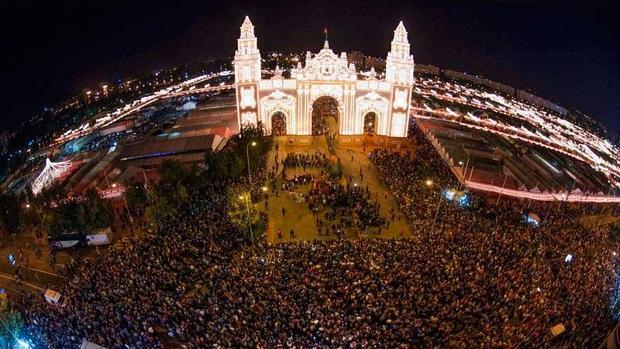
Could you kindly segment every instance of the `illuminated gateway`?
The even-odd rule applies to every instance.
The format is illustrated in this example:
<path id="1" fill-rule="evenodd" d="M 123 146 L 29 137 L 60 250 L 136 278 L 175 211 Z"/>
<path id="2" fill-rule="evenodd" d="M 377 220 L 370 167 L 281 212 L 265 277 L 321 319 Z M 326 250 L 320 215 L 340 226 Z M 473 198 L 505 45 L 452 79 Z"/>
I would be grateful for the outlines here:
<path id="1" fill-rule="evenodd" d="M 414 61 L 411 52 L 406 30 L 401 20 L 394 32 L 391 49 L 387 56 L 385 80 L 376 79 L 374 70 L 370 71 L 368 79 L 359 79 L 353 64 L 347 64 L 346 52 L 337 55 L 330 49 L 327 39 L 318 54 L 306 53 L 305 67 L 300 63 L 292 70 L 290 79 L 285 79 L 277 67 L 272 79 L 261 79 L 261 58 L 254 32 L 254 27 L 247 15 L 242 25 L 234 60 L 236 90 L 239 125 L 262 123 L 267 131 L 271 132 L 274 113 L 284 114 L 286 133 L 290 135 L 312 135 L 312 110 L 314 102 L 321 97 L 330 97 L 337 102 L 339 135 L 364 135 L 364 119 L 367 114 L 374 113 L 376 134 L 384 136 L 405 137 L 407 133 L 411 93 L 414 82 Z"/>

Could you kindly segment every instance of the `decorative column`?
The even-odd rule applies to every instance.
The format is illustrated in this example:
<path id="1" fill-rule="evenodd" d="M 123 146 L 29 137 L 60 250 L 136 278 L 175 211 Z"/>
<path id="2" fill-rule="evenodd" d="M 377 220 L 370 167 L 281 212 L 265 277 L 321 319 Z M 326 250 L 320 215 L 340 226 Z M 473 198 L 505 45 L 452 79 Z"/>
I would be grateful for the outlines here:
<path id="1" fill-rule="evenodd" d="M 261 60 L 260 53 L 257 47 L 257 40 L 254 34 L 254 27 L 247 15 L 240 29 L 241 33 L 238 40 L 238 44 L 233 63 L 235 71 L 235 79 L 238 125 L 240 130 L 243 124 L 256 125 L 259 117 L 259 98 L 258 83 L 261 78 Z"/>
<path id="2" fill-rule="evenodd" d="M 414 83 L 414 63 L 413 56 L 410 52 L 410 46 L 407 35 L 406 29 L 401 21 L 394 32 L 394 37 L 391 43 L 391 49 L 387 56 L 386 65 L 386 81 L 392 84 L 390 105 L 388 115 L 387 135 L 394 137 L 406 137 L 408 130 L 408 122 L 412 87 Z"/>

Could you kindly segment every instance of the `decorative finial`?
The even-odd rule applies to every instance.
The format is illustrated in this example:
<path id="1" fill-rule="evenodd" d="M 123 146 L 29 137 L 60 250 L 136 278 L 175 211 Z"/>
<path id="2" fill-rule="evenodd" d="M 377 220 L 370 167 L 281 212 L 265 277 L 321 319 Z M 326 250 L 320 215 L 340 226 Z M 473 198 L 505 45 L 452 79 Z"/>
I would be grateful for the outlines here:
<path id="1" fill-rule="evenodd" d="M 249 16 L 246 15 L 242 24 L 242 26 L 253 26 L 252 22 L 250 21 Z"/>
<path id="2" fill-rule="evenodd" d="M 324 32 L 325 38 L 324 47 L 322 48 L 326 49 L 329 49 L 328 38 L 328 29 L 326 28 L 324 28 Z"/>
<path id="3" fill-rule="evenodd" d="M 371 66 L 371 68 L 368 74 L 369 81 L 370 80 L 376 80 L 376 76 L 377 76 L 374 66 Z"/>
<path id="4" fill-rule="evenodd" d="M 273 78 L 281 78 L 282 76 L 282 72 L 278 64 L 277 64 L 275 68 L 274 74 Z"/>

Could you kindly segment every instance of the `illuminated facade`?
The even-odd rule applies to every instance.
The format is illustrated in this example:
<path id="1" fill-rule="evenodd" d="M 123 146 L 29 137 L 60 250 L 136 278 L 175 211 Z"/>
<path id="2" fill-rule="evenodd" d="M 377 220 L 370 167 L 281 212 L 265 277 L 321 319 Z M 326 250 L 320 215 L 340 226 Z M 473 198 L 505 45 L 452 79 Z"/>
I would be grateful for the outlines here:
<path id="1" fill-rule="evenodd" d="M 394 137 L 405 137 L 407 133 L 411 93 L 414 82 L 414 62 L 411 54 L 406 29 L 401 21 L 396 29 L 390 51 L 387 55 L 385 80 L 378 80 L 372 69 L 365 79 L 360 79 L 353 64 L 348 64 L 346 53 L 342 53 L 338 56 L 331 50 L 327 39 L 318 54 L 306 53 L 305 67 L 300 63 L 292 70 L 290 79 L 284 79 L 278 67 L 271 79 L 261 79 L 261 60 L 253 25 L 247 16 L 241 27 L 241 31 L 234 59 L 237 106 L 239 125 L 262 123 L 268 132 L 271 132 L 272 116 L 279 111 L 285 116 L 286 133 L 290 135 L 312 135 L 312 110 L 314 102 L 321 97 L 327 96 L 333 98 L 338 104 L 339 135 L 364 135 L 364 117 L 369 113 L 376 114 L 375 134 Z"/>

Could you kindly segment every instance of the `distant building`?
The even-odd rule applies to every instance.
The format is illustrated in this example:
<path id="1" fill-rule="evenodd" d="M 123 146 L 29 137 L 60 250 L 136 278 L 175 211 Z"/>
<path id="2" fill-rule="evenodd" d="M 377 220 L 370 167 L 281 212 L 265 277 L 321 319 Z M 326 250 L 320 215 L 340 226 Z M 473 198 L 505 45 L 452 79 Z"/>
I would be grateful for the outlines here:
<path id="1" fill-rule="evenodd" d="M 385 59 L 369 56 L 366 55 L 359 51 L 353 51 L 347 54 L 349 64 L 354 64 L 356 68 L 361 71 L 367 71 L 373 68 L 377 71 L 383 72 L 386 67 L 386 61 Z"/>

